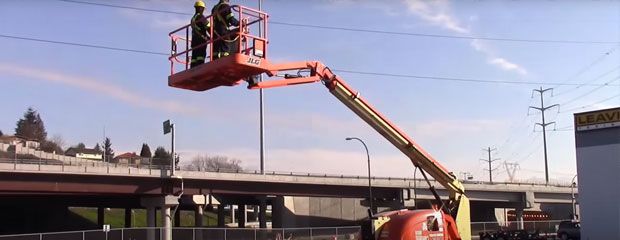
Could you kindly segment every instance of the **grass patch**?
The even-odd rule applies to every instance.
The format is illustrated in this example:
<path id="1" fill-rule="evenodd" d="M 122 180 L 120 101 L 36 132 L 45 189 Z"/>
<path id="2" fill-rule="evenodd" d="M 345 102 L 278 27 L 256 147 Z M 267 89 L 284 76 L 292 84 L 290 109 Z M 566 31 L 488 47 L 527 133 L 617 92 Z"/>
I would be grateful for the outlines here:
<path id="1" fill-rule="evenodd" d="M 108 224 L 113 228 L 123 228 L 125 225 L 125 213 L 124 209 L 106 208 L 104 211 L 104 224 Z M 68 210 L 94 224 L 97 224 L 97 208 L 71 207 Z M 132 227 L 146 227 L 146 209 L 133 209 L 131 221 L 132 221 Z M 193 227 L 195 223 L 194 215 L 194 211 L 180 211 L 180 219 L 182 227 Z M 205 211 L 203 215 L 203 224 L 206 226 L 217 226 L 217 213 Z M 156 211 L 156 219 L 160 219 L 161 211 Z M 230 222 L 230 216 L 226 216 L 225 219 L 226 224 Z M 156 223 L 159 228 L 161 226 L 161 222 L 157 221 Z"/>

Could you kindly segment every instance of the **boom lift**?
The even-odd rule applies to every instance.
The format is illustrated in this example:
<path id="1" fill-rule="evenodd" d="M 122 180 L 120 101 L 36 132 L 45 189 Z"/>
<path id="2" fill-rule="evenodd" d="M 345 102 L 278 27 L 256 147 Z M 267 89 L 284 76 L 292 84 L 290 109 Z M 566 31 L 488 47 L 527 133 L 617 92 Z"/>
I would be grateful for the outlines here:
<path id="1" fill-rule="evenodd" d="M 320 62 L 312 61 L 271 64 L 267 58 L 267 27 L 268 15 L 263 12 L 237 5 L 231 8 L 240 21 L 240 27 L 231 33 L 238 37 L 236 43 L 239 51 L 232 53 L 227 57 L 213 60 L 213 41 L 221 40 L 227 36 L 220 36 L 204 44 L 209 46 L 207 62 L 197 67 L 188 68 L 189 53 L 193 50 L 189 47 L 191 28 L 187 25 L 170 33 L 172 44 L 172 51 L 169 59 L 171 63 L 171 74 L 168 79 L 168 84 L 172 87 L 197 91 L 203 91 L 222 86 L 235 86 L 248 79 L 248 89 L 261 89 L 322 82 L 333 95 L 409 158 L 415 166 L 421 168 L 424 178 L 428 181 L 426 172 L 450 192 L 448 201 L 442 201 L 433 186 L 429 185 L 437 201 L 434 209 L 402 210 L 385 212 L 374 215 L 370 220 L 375 236 L 364 236 L 365 239 L 412 239 L 464 239 L 471 239 L 469 201 L 465 194 L 464 188 L 457 178 L 394 124 L 376 110 L 329 68 Z M 279 79 L 260 82 L 251 81 L 252 76 L 264 73 L 270 77 L 280 77 Z M 260 37 L 250 34 L 261 31 Z M 183 47 L 183 42 L 185 46 L 180 52 L 179 47 Z M 207 17 L 213 22 L 213 16 Z"/>

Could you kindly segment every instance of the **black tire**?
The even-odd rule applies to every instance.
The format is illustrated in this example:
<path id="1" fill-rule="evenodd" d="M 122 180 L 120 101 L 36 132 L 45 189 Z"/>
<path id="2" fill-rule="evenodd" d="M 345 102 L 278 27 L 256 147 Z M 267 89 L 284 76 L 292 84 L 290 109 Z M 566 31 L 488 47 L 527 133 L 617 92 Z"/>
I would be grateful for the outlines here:
<path id="1" fill-rule="evenodd" d="M 559 239 L 564 240 L 568 240 L 569 238 L 567 234 L 566 233 L 562 233 L 559 235 Z"/>

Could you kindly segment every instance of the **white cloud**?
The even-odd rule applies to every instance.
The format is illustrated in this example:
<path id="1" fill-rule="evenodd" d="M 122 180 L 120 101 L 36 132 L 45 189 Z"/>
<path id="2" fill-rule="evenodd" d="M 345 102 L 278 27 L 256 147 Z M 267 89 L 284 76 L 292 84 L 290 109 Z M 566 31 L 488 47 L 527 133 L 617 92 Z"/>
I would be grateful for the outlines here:
<path id="1" fill-rule="evenodd" d="M 489 62 L 494 65 L 499 67 L 502 69 L 510 71 L 514 71 L 520 74 L 521 75 L 526 75 L 527 71 L 522 67 L 503 58 L 496 57 L 498 58 L 491 59 Z"/>
<path id="2" fill-rule="evenodd" d="M 196 115 L 200 113 L 201 109 L 197 107 L 189 106 L 186 104 L 170 100 L 162 100 L 142 95 L 138 93 L 112 83 L 89 77 L 71 75 L 64 73 L 41 69 L 33 67 L 28 67 L 5 63 L 0 63 L 0 73 L 44 81 L 82 89 L 124 102 L 134 106 L 141 107 L 174 113 L 179 113 L 191 115 Z"/>
<path id="3" fill-rule="evenodd" d="M 429 23 L 460 34 L 469 34 L 472 32 L 469 28 L 462 25 L 450 12 L 450 6 L 447 0 L 424 1 L 422 0 L 403 0 L 410 12 L 425 21 Z M 487 45 L 483 44 L 480 40 L 474 39 L 470 43 L 474 50 L 483 53 L 488 60 L 488 63 L 501 69 L 507 71 L 515 72 L 521 75 L 527 75 L 527 70 L 523 67 L 505 58 L 499 57 Z M 476 20 L 478 16 L 470 16 L 470 20 Z"/>
<path id="4" fill-rule="evenodd" d="M 469 33 L 470 31 L 459 23 L 458 20 L 449 13 L 449 3 L 444 0 L 429 1 L 413 0 L 404 0 L 405 3 L 409 11 L 424 20 L 430 23 L 455 32 L 460 33 Z"/>

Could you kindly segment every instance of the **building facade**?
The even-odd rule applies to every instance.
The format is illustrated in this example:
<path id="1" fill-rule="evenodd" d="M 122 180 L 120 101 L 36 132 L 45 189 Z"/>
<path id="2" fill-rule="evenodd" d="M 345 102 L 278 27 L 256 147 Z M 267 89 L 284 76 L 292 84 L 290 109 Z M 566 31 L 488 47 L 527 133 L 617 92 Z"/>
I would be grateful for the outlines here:
<path id="1" fill-rule="evenodd" d="M 587 240 L 610 239 L 620 239 L 620 193 L 618 185 L 620 184 L 620 108 L 616 108 L 575 114 L 575 134 L 578 180 L 580 215 L 582 239 Z"/>

